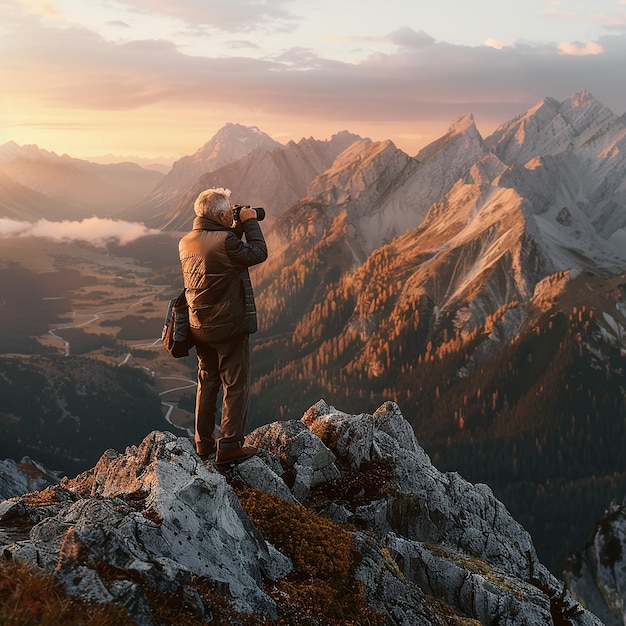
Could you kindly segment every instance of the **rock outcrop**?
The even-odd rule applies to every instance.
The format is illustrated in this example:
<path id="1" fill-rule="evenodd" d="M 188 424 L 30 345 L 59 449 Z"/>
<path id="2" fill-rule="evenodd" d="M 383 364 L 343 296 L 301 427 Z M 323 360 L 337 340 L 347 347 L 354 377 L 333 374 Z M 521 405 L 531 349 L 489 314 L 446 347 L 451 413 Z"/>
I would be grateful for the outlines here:
<path id="1" fill-rule="evenodd" d="M 19 463 L 11 459 L 6 459 L 0 462 L 0 501 L 29 492 L 41 490 L 51 485 L 57 484 L 62 476 L 57 472 L 48 470 L 39 463 L 32 460 L 28 457 L 23 457 Z"/>
<path id="2" fill-rule="evenodd" d="M 273 593 L 279 581 L 301 576 L 298 563 L 274 547 L 260 530 L 276 520 L 256 518 L 264 523 L 255 525 L 246 512 L 254 498 L 272 498 L 281 508 L 324 517 L 325 541 L 332 548 L 335 537 L 350 537 L 359 556 L 350 572 L 374 616 L 385 624 L 435 625 L 469 623 L 509 625 L 568 624 L 580 626 L 601 625 L 538 560 L 530 536 L 509 514 L 486 485 L 472 485 L 454 473 L 441 473 L 433 466 L 396 404 L 388 402 L 372 415 L 348 415 L 320 401 L 299 420 L 272 423 L 253 431 L 246 441 L 261 447 L 259 455 L 222 473 L 199 459 L 190 441 L 166 432 L 153 432 L 138 446 L 121 453 L 108 450 L 92 470 L 42 491 L 9 499 L 0 504 L 0 543 L 5 558 L 32 562 L 55 576 L 68 594 L 124 606 L 137 624 L 154 624 L 147 590 L 183 595 L 199 621 L 208 620 L 214 608 L 198 589 L 197 580 L 207 581 L 213 593 L 226 599 L 239 614 L 274 620 L 296 605 L 285 592 Z M 278 529 L 287 538 L 296 526 Z"/>
<path id="3" fill-rule="evenodd" d="M 581 552 L 573 554 L 568 560 L 564 573 L 565 579 L 574 596 L 599 617 L 606 626 L 623 626 L 626 622 L 626 500 L 620 504 L 614 502 L 596 526 L 589 542 Z"/>

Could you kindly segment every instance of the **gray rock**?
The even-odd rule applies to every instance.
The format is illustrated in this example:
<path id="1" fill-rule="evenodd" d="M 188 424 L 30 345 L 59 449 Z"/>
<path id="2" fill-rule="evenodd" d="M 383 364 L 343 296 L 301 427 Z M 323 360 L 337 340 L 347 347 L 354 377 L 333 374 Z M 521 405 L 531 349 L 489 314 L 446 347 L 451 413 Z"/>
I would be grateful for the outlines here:
<path id="1" fill-rule="evenodd" d="M 573 624 L 602 624 L 576 601 L 563 584 L 539 563 L 530 535 L 511 516 L 486 485 L 472 485 L 457 474 L 439 472 L 419 445 L 410 426 L 395 403 L 387 402 L 372 415 L 347 415 L 320 401 L 308 410 L 302 420 L 312 431 L 325 431 L 327 438 L 336 440 L 336 453 L 348 459 L 353 469 L 358 469 L 363 462 L 381 459 L 389 463 L 395 479 L 387 487 L 383 497 L 355 507 L 351 521 L 379 538 L 379 549 L 386 548 L 406 580 L 428 593 L 444 600 L 460 615 L 475 619 L 481 623 L 516 624 L 551 624 L 557 615 Z M 361 573 L 365 580 L 376 575 Z"/>
<path id="2" fill-rule="evenodd" d="M 353 517 L 353 513 L 348 509 L 344 506 L 332 502 L 325 508 L 324 515 L 330 519 L 335 523 L 340 525 L 346 523 L 349 519 Z"/>
<path id="3" fill-rule="evenodd" d="M 6 522 L 8 516 L 31 527 L 28 538 L 2 546 L 5 557 L 30 560 L 58 576 L 68 593 L 105 601 L 116 597 L 115 588 L 100 579 L 94 571 L 100 562 L 138 577 L 159 591 L 172 592 L 188 581 L 191 575 L 208 577 L 220 588 L 225 589 L 234 609 L 246 613 L 254 613 L 272 619 L 276 617 L 275 602 L 260 589 L 263 578 L 277 578 L 285 575 L 292 569 L 289 560 L 267 544 L 243 511 L 236 496 L 220 473 L 204 466 L 186 438 L 178 438 L 170 433 L 154 432 L 146 438 L 138 448 L 128 448 L 123 455 L 105 453 L 94 469 L 54 489 L 59 503 L 50 509 L 49 516 L 37 521 L 42 512 L 25 501 L 3 503 L 0 518 Z M 137 595 L 133 605 L 139 609 L 137 619 L 145 621 L 144 601 Z M 67 492 L 85 497 L 68 497 Z M 67 573 L 80 571 L 79 577 Z"/>
<path id="4" fill-rule="evenodd" d="M 599 521 L 590 540 L 583 550 L 569 557 L 564 572 L 565 581 L 575 597 L 584 605 L 600 617 L 606 626 L 623 626 L 626 622 L 626 501 L 620 504 L 614 502 Z"/>
<path id="5" fill-rule="evenodd" d="M 270 450 L 278 455 L 285 467 L 293 471 L 294 475 L 294 483 L 291 490 L 295 498 L 299 501 L 304 500 L 313 486 L 324 482 L 328 482 L 339 476 L 339 471 L 335 464 L 335 456 L 316 434 L 309 429 L 300 421 L 292 420 L 283 422 L 277 422 L 259 427 L 246 438 L 246 444 L 256 446 Z"/>
<path id="6" fill-rule="evenodd" d="M 367 598 L 385 615 L 389 624 L 399 624 L 415 626 L 446 626 L 450 623 L 434 610 L 432 600 L 428 598 L 419 586 L 406 579 L 387 549 L 374 542 L 367 534 L 356 532 L 355 537 L 356 545 L 362 557 L 355 575 L 365 586 Z"/>
<path id="7" fill-rule="evenodd" d="M 236 465 L 230 470 L 231 475 L 239 479 L 247 485 L 251 487 L 257 488 L 269 494 L 275 495 L 293 504 L 300 504 L 282 478 L 282 469 L 280 476 L 273 468 L 273 464 L 268 463 L 267 460 L 270 456 L 266 451 L 259 451 L 262 453 L 242 463 Z"/>
<path id="8" fill-rule="evenodd" d="M 498 624 L 502 623 L 528 626 L 552 623 L 550 599 L 536 587 L 521 579 L 515 578 L 480 559 L 438 544 L 428 544 L 408 540 L 389 534 L 385 539 L 386 546 L 406 580 L 418 586 L 424 593 L 441 598 L 458 609 L 461 614 L 472 616 L 482 624 Z"/>
<path id="9" fill-rule="evenodd" d="M 19 463 L 11 459 L 7 459 L 0 461 L 0 501 L 29 492 L 41 490 L 50 485 L 58 484 L 62 476 L 59 472 L 51 471 L 27 457 L 23 457 Z"/>
<path id="10" fill-rule="evenodd" d="M 27 561 L 55 574 L 67 592 L 95 601 L 108 601 L 126 607 L 139 626 L 153 623 L 143 585 L 168 593 L 181 591 L 199 622 L 212 620 L 214 616 L 191 585 L 193 577 L 206 577 L 235 610 L 275 621 L 278 615 L 275 600 L 264 591 L 264 585 L 278 581 L 293 569 L 290 560 L 267 542 L 245 514 L 228 480 L 244 483 L 302 507 L 304 501 L 352 532 L 360 558 L 354 576 L 363 584 L 365 598 L 390 624 L 406 626 L 438 626 L 461 622 L 469 624 L 601 626 L 602 622 L 583 606 L 592 602 L 584 593 L 601 566 L 606 586 L 601 590 L 613 599 L 623 586 L 624 562 L 616 557 L 609 568 L 605 558 L 609 546 L 623 545 L 623 525 L 602 532 L 571 584 L 579 600 L 539 562 L 531 538 L 486 485 L 472 485 L 457 474 L 437 471 L 395 403 L 387 402 L 372 415 L 349 415 L 321 401 L 310 408 L 301 420 L 269 424 L 255 430 L 245 441 L 261 448 L 258 455 L 221 473 L 200 461 L 188 439 L 161 432 L 151 433 L 141 444 L 122 453 L 107 450 L 93 469 L 53 487 L 0 503 L 0 543 L 4 557 Z M 103 564 L 128 575 L 105 580 Z M 609 588 L 611 574 L 617 582 Z"/>

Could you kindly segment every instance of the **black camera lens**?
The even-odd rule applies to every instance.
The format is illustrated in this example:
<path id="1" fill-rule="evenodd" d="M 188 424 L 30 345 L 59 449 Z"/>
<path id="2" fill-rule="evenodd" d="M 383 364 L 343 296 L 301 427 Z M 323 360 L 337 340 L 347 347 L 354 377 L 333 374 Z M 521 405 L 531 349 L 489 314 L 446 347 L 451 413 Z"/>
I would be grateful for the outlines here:
<path id="1" fill-rule="evenodd" d="M 233 206 L 234 218 L 236 222 L 240 222 L 240 212 L 242 208 L 251 208 L 250 205 L 241 205 L 237 204 Z M 262 221 L 265 217 L 265 212 L 264 208 L 260 207 L 252 207 L 256 212 L 258 221 Z"/>

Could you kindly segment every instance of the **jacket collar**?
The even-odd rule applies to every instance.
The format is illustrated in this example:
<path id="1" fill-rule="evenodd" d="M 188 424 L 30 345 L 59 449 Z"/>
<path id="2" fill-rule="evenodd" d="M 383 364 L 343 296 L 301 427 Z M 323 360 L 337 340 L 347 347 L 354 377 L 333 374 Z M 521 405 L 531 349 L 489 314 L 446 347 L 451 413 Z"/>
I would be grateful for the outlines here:
<path id="1" fill-rule="evenodd" d="M 210 216 L 196 216 L 193 222 L 192 230 L 208 230 L 212 231 L 221 230 L 231 230 L 222 224 L 216 219 Z"/>

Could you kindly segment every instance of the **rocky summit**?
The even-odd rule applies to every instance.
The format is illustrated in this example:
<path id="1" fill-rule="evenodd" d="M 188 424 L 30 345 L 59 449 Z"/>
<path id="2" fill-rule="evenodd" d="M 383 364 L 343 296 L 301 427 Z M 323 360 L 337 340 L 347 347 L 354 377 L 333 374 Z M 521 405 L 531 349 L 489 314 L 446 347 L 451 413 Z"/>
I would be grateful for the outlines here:
<path id="1" fill-rule="evenodd" d="M 385 403 L 373 414 L 347 415 L 320 400 L 298 420 L 275 422 L 254 430 L 245 443 L 260 446 L 259 455 L 223 472 L 197 457 L 190 439 L 157 430 L 126 452 L 106 451 L 93 469 L 43 490 L 13 497 L 0 504 L 0 543 L 5 561 L 28 562 L 53 575 L 66 593 L 82 599 L 124 607 L 133 623 L 141 625 L 164 623 L 155 617 L 155 596 L 179 597 L 181 613 L 196 620 L 177 623 L 289 624 L 339 624 L 354 623 L 424 625 L 465 624 L 533 625 L 542 624 L 601 625 L 539 561 L 530 536 L 484 484 L 472 485 L 457 474 L 437 471 L 394 402 Z"/>

